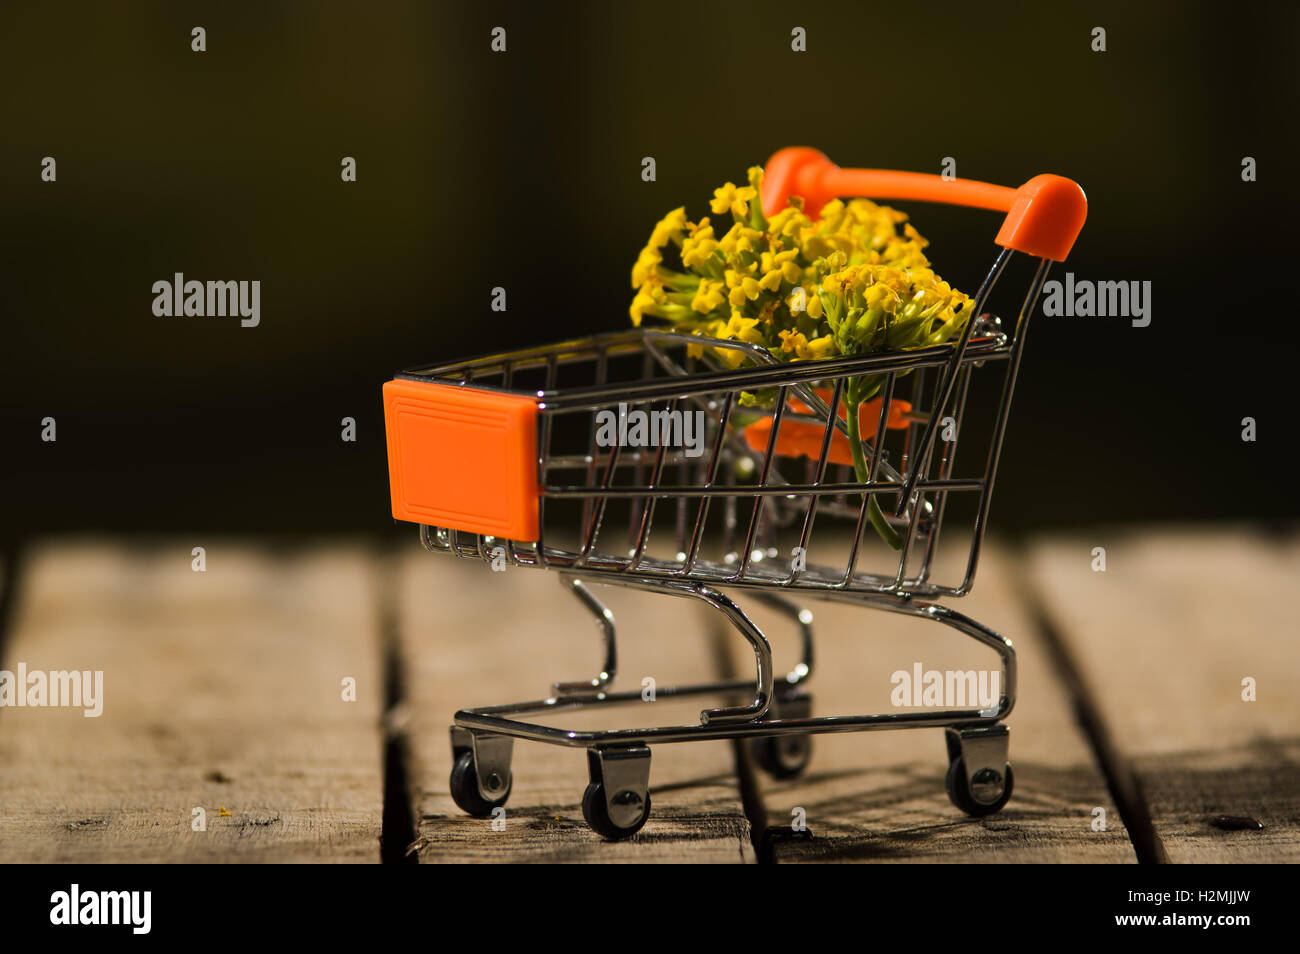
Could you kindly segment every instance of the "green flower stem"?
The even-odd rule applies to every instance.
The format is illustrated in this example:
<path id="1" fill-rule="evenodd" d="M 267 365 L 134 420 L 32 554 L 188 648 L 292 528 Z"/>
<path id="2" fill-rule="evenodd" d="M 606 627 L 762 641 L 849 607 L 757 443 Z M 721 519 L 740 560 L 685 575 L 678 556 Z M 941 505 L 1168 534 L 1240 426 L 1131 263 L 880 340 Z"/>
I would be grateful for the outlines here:
<path id="1" fill-rule="evenodd" d="M 699 287 L 700 281 L 700 276 L 689 273 L 683 273 L 668 269 L 658 265 L 654 270 L 665 286 L 681 289 L 695 289 Z"/>
<path id="2" fill-rule="evenodd" d="M 656 304 L 647 306 L 644 310 L 644 314 L 662 318 L 675 322 L 684 322 L 688 320 L 695 314 L 688 305 L 669 302 L 664 304 Z"/>
<path id="3" fill-rule="evenodd" d="M 856 389 L 851 386 L 846 389 L 847 433 L 856 476 L 861 483 L 868 483 L 870 476 L 868 463 L 863 453 L 860 432 L 859 415 L 861 399 L 853 393 Z M 901 550 L 903 545 L 902 539 L 895 529 L 887 521 L 877 501 L 877 495 L 871 494 L 868 505 L 868 517 L 873 527 L 881 538 L 894 550 Z"/>

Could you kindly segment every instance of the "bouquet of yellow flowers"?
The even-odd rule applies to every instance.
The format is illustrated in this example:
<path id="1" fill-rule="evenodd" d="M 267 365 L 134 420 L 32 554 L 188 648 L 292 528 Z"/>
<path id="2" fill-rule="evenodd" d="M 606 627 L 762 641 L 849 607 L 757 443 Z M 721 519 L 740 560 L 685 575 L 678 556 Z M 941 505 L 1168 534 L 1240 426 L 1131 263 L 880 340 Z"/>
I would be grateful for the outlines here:
<path id="1" fill-rule="evenodd" d="M 631 271 L 636 294 L 629 309 L 633 324 L 639 326 L 646 315 L 662 319 L 677 331 L 761 345 L 780 361 L 800 361 L 920 348 L 941 344 L 960 334 L 970 315 L 972 300 L 936 275 L 923 251 L 929 245 L 902 213 L 862 198 L 825 204 L 817 221 L 804 214 L 802 200 L 796 196 L 769 220 L 759 202 L 763 170 L 755 166 L 748 171 L 748 186 L 738 187 L 730 182 L 715 190 L 710 209 L 715 217 L 730 214 L 731 225 L 721 237 L 708 217 L 689 222 L 684 206 L 674 210 L 657 224 Z M 861 449 L 859 407 L 877 394 L 885 379 L 878 374 L 848 379 L 843 394 L 849 443 L 858 480 L 868 481 L 868 466 Z M 870 519 L 880 536 L 897 550 L 901 538 L 884 519 L 873 494 L 869 506 Z M 716 359 L 737 367 L 745 358 L 741 350 L 716 348 Z M 765 403 L 762 397 L 743 395 L 742 403 Z"/>

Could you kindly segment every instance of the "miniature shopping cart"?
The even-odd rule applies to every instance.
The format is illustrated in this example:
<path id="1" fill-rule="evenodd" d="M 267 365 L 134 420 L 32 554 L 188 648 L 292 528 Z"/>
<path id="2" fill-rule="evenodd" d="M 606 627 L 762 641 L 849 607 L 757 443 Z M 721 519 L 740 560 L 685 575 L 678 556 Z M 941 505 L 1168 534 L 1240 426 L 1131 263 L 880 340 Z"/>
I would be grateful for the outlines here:
<path id="1" fill-rule="evenodd" d="M 767 165 L 762 200 L 769 216 L 798 194 L 812 217 L 833 197 L 850 196 L 947 202 L 1008 212 L 995 241 L 1001 247 L 975 298 L 972 318 L 954 342 L 913 350 L 784 363 L 757 345 L 645 328 L 404 371 L 384 386 L 392 507 L 396 519 L 418 523 L 425 548 L 503 566 L 550 568 L 602 627 L 606 662 L 588 682 L 555 684 L 544 700 L 462 710 L 453 716 L 451 794 L 468 814 L 487 817 L 510 796 L 513 739 L 585 748 L 591 777 L 581 805 L 590 828 L 612 840 L 637 833 L 649 814 L 650 745 L 696 740 L 745 739 L 757 763 L 776 777 L 794 777 L 809 763 L 811 734 L 897 728 L 945 727 L 949 760 L 947 790 L 955 806 L 976 817 L 1000 810 L 1013 792 L 1005 719 L 1015 702 L 1016 664 L 1010 640 L 934 600 L 971 589 L 1029 319 L 1052 261 L 1064 261 L 1087 216 L 1084 192 L 1071 180 L 1042 174 L 1018 189 L 912 173 L 839 169 L 813 149 L 786 149 Z M 998 652 L 1002 693 L 995 706 L 814 717 L 806 687 L 812 668 L 812 617 L 800 601 L 815 596 L 943 623 Z M 589 589 L 591 583 L 618 585 L 701 601 L 724 615 L 754 651 L 754 679 L 657 689 L 657 698 L 715 695 L 720 703 L 689 724 L 592 731 L 557 728 L 522 717 L 643 701 L 641 691 L 613 691 L 616 662 L 614 617 Z M 787 616 L 800 634 L 803 660 L 789 675 L 776 680 L 768 639 L 730 594 L 751 597 Z M 984 308 L 1016 252 L 1036 261 L 1017 318 L 1006 326 Z M 856 428 L 870 479 L 861 482 L 853 466 L 844 398 L 848 380 L 877 375 L 879 395 Z M 963 417 L 969 391 L 988 375 L 1001 392 L 982 426 Z M 960 559 L 946 577 L 938 570 L 938 545 L 945 523 L 956 525 Z M 601 439 L 601 428 L 660 423 L 657 442 Z M 872 519 L 885 519 L 903 543 L 896 551 L 873 533 Z"/>

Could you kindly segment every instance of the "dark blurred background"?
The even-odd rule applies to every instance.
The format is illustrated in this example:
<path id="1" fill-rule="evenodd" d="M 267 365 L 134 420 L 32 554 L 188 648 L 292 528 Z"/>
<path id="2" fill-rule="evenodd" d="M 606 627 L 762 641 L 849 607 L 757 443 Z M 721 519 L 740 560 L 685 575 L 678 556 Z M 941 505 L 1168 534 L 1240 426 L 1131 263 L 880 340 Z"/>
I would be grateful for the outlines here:
<path id="1" fill-rule="evenodd" d="M 6 3 L 0 9 L 3 373 L 1 522 L 7 537 L 54 531 L 360 531 L 390 528 L 380 388 L 394 371 L 413 364 L 625 326 L 631 264 L 657 218 L 679 204 L 698 217 L 715 187 L 788 144 L 816 145 L 840 164 L 938 172 L 942 157 L 955 156 L 958 176 L 1014 185 L 1046 170 L 1076 178 L 1090 197 L 1089 223 L 1060 277 L 1153 282 L 1153 323 L 1138 330 L 1122 319 L 1035 319 L 1002 465 L 993 524 L 1008 531 L 1123 519 L 1294 518 L 1287 476 L 1295 333 L 1290 326 L 1297 184 L 1294 170 L 1296 5 L 696 3 Z M 995 213 L 904 204 L 929 239 L 937 271 L 971 293 L 992 258 Z M 196 280 L 261 280 L 261 326 L 241 329 L 237 319 L 155 318 L 151 285 L 179 271 Z M 508 289 L 508 313 L 489 310 L 490 288 Z M 356 157 L 358 182 L 340 181 L 341 157 Z M 488 49 L 493 26 L 507 28 L 507 53 Z M 1240 440 L 1242 417 L 1258 419 L 1259 442 Z M 190 51 L 191 27 L 207 29 L 207 53 Z M 1258 182 L 1241 182 L 1242 156 L 1258 160 Z M 41 158 L 57 158 L 57 183 L 40 181 Z M 42 417 L 57 418 L 57 443 L 40 441 Z M 357 443 L 340 441 L 342 416 L 358 421 Z M 806 28 L 808 52 L 790 52 L 792 27 Z M 657 159 L 657 182 L 641 181 L 641 157 Z M 1107 52 L 1090 50 L 1093 27 L 1107 29 Z"/>

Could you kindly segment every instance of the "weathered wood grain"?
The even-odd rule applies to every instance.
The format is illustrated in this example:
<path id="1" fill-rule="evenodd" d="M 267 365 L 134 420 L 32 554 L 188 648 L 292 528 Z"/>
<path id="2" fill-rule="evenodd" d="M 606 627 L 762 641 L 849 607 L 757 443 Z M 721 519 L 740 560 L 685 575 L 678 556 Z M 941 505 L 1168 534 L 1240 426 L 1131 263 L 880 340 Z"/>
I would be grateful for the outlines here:
<path id="1" fill-rule="evenodd" d="M 753 769 L 768 816 L 771 859 L 777 862 L 1132 862 L 1136 856 L 1046 649 L 1024 612 L 1005 550 L 993 544 L 984 553 L 973 593 L 949 605 L 1011 638 L 1018 652 L 1019 696 L 1010 718 L 1010 758 L 1015 778 L 1013 799 L 999 812 L 983 819 L 970 819 L 948 801 L 944 779 L 948 765 L 942 729 L 920 729 L 817 736 L 807 774 L 793 781 L 773 781 L 754 765 Z M 997 656 L 963 635 L 935 623 L 848 605 L 813 601 L 807 605 L 813 614 L 818 652 L 810 685 L 816 715 L 901 711 L 891 704 L 891 675 L 921 662 L 924 669 L 998 669 Z M 753 611 L 778 648 L 778 674 L 785 673 L 796 658 L 790 628 L 757 606 Z M 797 837 L 791 829 L 793 810 L 803 808 L 809 833 Z M 1093 831 L 1094 808 L 1106 811 L 1106 831 Z"/>
<path id="2" fill-rule="evenodd" d="M 29 555 L 0 669 L 104 671 L 104 715 L 94 720 L 73 709 L 0 708 L 0 861 L 378 861 L 379 857 L 383 695 L 373 562 L 363 551 L 339 546 L 278 551 L 218 541 L 208 544 L 208 572 L 192 573 L 189 541 L 135 546 L 71 543 L 44 546 Z M 1021 555 L 989 549 L 974 594 L 952 605 L 1013 637 L 1020 655 L 1020 695 L 1009 723 L 1017 793 L 1002 813 L 971 821 L 950 805 L 942 788 L 946 758 L 938 729 L 818 736 L 809 774 L 789 783 L 753 775 L 768 824 L 767 854 L 775 861 L 1133 861 L 1134 851 L 1018 586 L 1018 572 L 1032 582 L 1057 638 L 1063 641 L 1122 764 L 1131 768 L 1161 851 L 1172 861 L 1292 861 L 1300 843 L 1300 662 L 1288 600 L 1300 572 L 1300 541 L 1267 539 L 1251 532 L 1136 529 L 1037 543 Z M 582 751 L 517 742 L 514 788 L 504 833 L 463 815 L 449 799 L 447 724 L 457 707 L 543 696 L 553 681 L 591 675 L 601 659 L 597 626 L 549 574 L 524 569 L 492 574 L 483 565 L 413 550 L 393 565 L 406 703 L 388 719 L 407 736 L 420 861 L 754 861 L 730 744 L 657 745 L 652 765 L 653 818 L 636 840 L 607 845 L 585 827 L 578 804 L 588 777 Z M 819 653 L 813 682 L 815 713 L 889 711 L 890 673 L 921 661 L 925 668 L 992 668 L 993 654 L 934 624 L 815 601 Z M 619 615 L 622 687 L 713 678 L 728 655 L 736 672 L 748 672 L 745 650 L 733 635 L 719 654 L 717 621 L 691 602 L 594 586 Z M 577 727 L 695 721 L 702 704 L 664 701 L 559 719 Z M 771 634 L 782 673 L 795 659 L 791 627 L 739 592 L 734 595 Z M 1211 823 L 1217 814 L 1259 818 L 1263 830 L 1226 831 Z M 793 808 L 805 810 L 811 838 L 789 832 Z M 1107 546 L 1107 572 L 1091 570 L 1093 546 Z M 357 679 L 357 703 L 339 698 L 344 676 Z M 191 810 L 207 809 L 207 832 L 191 831 Z M 1241 680 L 1257 680 L 1257 702 L 1243 702 Z M 1094 806 L 1107 810 L 1107 832 L 1092 830 Z"/>
<path id="3" fill-rule="evenodd" d="M 41 547 L 29 557 L 14 625 L 0 668 L 14 671 L 20 660 L 31 670 L 103 670 L 103 715 L 87 719 L 79 709 L 0 708 L 0 862 L 147 862 L 378 861 L 382 796 L 380 720 L 383 700 L 371 561 L 360 549 L 331 546 L 276 552 L 218 540 L 207 540 L 207 572 L 192 572 L 190 540 L 134 547 L 110 543 L 61 543 Z M 342 701 L 343 678 L 355 678 L 357 702 Z M 192 809 L 205 808 L 207 831 L 192 831 Z"/>
<path id="4" fill-rule="evenodd" d="M 1171 862 L 1274 862 L 1300 859 L 1300 656 L 1294 597 L 1300 577 L 1300 542 L 1270 540 L 1248 529 L 1149 529 L 1101 530 L 1082 538 L 1045 540 L 1031 549 L 1029 565 L 1049 614 L 1072 653 L 1106 725 L 1111 742 L 1136 777 L 1162 851 Z M 1254 817 L 1266 826 L 1261 830 L 1223 830 L 1211 822 L 1219 814 Z M 1106 548 L 1106 571 L 1093 571 L 1093 547 Z M 1257 701 L 1244 702 L 1242 680 L 1256 679 Z"/>
<path id="5" fill-rule="evenodd" d="M 421 862 L 753 862 L 755 855 L 740 796 L 732 750 L 725 741 L 652 746 L 650 790 L 653 811 L 643 831 L 626 842 L 605 843 L 585 825 L 579 804 L 589 777 L 584 750 L 520 741 L 514 744 L 512 793 L 506 807 L 505 831 L 492 831 L 491 821 L 465 816 L 448 795 L 451 758 L 448 730 L 453 713 L 459 708 L 545 698 L 554 682 L 592 678 L 603 661 L 596 621 L 559 585 L 557 574 L 519 567 L 495 574 L 484 564 L 416 550 L 401 559 L 400 634 L 407 696 L 404 723 L 410 755 L 413 805 L 418 816 L 418 852 Z M 720 666 L 704 610 L 680 598 L 598 586 L 589 581 L 593 593 L 615 612 L 619 637 L 619 674 L 614 688 L 641 688 L 644 677 L 654 678 L 659 686 L 712 679 Z M 661 700 L 627 707 L 558 715 L 547 722 L 576 728 L 619 727 L 696 722 L 706 703 Z"/>

